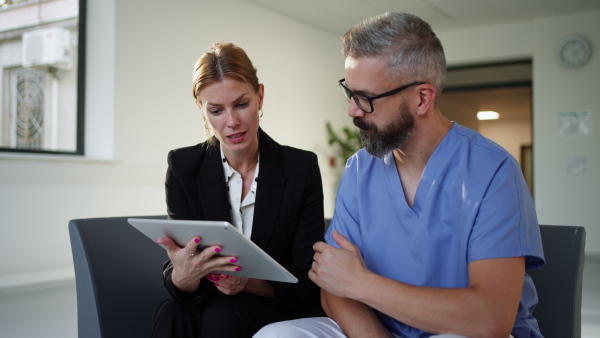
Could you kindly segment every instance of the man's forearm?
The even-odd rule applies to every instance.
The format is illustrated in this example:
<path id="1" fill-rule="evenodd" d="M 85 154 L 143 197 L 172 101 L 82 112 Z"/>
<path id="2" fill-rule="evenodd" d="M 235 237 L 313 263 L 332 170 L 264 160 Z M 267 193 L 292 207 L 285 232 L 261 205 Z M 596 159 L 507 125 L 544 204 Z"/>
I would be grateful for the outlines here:
<path id="1" fill-rule="evenodd" d="M 361 282 L 354 285 L 349 297 L 408 325 L 430 333 L 454 333 L 470 337 L 508 337 L 514 323 L 523 282 L 525 268 L 524 257 L 517 258 L 490 259 L 475 261 L 470 264 L 470 286 L 462 288 L 440 288 L 409 285 L 372 273 L 356 278 Z"/>
<path id="2" fill-rule="evenodd" d="M 321 298 L 322 306 L 328 316 L 337 322 L 344 332 L 349 337 L 382 337 L 389 338 L 390 334 L 387 330 L 381 323 L 371 308 L 360 302 L 347 298 L 342 298 L 331 294 L 321 289 Z"/>

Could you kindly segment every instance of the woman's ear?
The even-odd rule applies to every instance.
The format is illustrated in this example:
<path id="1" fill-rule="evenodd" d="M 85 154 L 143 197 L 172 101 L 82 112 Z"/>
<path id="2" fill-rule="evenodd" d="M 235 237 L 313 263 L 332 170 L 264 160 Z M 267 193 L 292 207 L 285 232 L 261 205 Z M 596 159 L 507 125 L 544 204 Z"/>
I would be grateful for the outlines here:
<path id="1" fill-rule="evenodd" d="M 264 99 L 264 86 L 261 82 L 261 84 L 259 84 L 258 92 L 257 94 L 259 99 L 258 106 L 258 110 L 261 110 L 263 105 Z"/>

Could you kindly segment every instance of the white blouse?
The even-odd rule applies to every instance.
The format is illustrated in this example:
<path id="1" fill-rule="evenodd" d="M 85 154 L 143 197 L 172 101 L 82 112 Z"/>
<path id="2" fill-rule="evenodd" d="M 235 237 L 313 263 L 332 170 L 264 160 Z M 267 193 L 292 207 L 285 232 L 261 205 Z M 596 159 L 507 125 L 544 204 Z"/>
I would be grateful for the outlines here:
<path id="1" fill-rule="evenodd" d="M 242 193 L 243 183 L 241 174 L 231 167 L 227 161 L 221 148 L 221 155 L 229 199 L 231 219 L 234 226 L 248 238 L 251 236 L 254 211 L 257 184 L 256 180 L 259 170 L 259 162 L 257 162 L 251 187 L 245 198 L 242 200 Z M 260 155 L 258 159 L 260 161 Z"/>

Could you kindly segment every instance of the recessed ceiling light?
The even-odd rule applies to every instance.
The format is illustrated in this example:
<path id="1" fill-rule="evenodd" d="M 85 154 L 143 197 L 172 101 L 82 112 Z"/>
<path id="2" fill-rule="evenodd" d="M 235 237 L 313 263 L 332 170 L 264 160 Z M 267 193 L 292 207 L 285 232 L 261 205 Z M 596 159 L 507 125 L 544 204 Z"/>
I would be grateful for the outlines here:
<path id="1" fill-rule="evenodd" d="M 494 120 L 499 118 L 499 113 L 498 113 L 494 111 L 479 111 L 477 114 L 478 121 L 479 120 Z"/>

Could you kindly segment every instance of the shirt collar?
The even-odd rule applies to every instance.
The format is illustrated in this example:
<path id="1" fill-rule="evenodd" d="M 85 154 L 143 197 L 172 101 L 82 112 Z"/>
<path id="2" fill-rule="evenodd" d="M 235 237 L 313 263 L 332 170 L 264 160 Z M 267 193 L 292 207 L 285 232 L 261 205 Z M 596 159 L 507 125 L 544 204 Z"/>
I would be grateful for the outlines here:
<path id="1" fill-rule="evenodd" d="M 224 171 L 225 178 L 227 183 L 231 177 L 235 174 L 242 175 L 229 165 L 222 149 L 222 147 L 220 147 L 220 151 L 221 159 Z M 256 166 L 255 172 L 253 180 L 254 181 L 253 185 L 255 185 L 257 176 L 258 176 L 258 169 L 260 161 L 260 152 L 258 156 L 258 161 L 255 166 Z"/>

